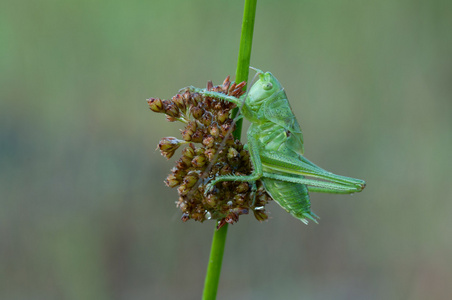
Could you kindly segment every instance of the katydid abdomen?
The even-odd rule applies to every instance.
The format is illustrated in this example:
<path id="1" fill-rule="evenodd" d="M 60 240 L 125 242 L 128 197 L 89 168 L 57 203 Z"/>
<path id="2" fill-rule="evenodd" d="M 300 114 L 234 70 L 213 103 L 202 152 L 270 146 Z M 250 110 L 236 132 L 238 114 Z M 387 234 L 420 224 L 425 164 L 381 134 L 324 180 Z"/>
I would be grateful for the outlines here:
<path id="1" fill-rule="evenodd" d="M 319 218 L 310 210 L 311 205 L 307 185 L 296 183 L 273 179 L 263 177 L 261 179 L 266 190 L 274 200 L 284 209 L 296 218 L 305 223 L 310 219 L 316 222 L 315 218 Z M 258 139 L 263 149 L 267 151 L 276 151 L 292 157 L 298 157 L 299 153 L 303 151 L 301 144 L 296 149 L 292 149 L 287 145 L 292 145 L 291 139 L 296 138 L 292 133 L 281 126 L 272 122 L 266 121 L 256 124 L 250 125 L 257 128 L 252 131 L 260 132 Z M 283 173 L 273 170 L 270 165 L 263 163 L 262 166 L 264 172 L 283 175 Z"/>
<path id="2" fill-rule="evenodd" d="M 300 184 L 265 178 L 261 178 L 262 181 L 266 190 L 270 195 L 273 199 L 276 202 L 284 209 L 296 218 L 307 224 L 307 219 L 310 219 L 316 222 L 315 218 L 317 217 L 310 209 L 311 206 L 309 198 L 308 189 L 306 185 Z"/>

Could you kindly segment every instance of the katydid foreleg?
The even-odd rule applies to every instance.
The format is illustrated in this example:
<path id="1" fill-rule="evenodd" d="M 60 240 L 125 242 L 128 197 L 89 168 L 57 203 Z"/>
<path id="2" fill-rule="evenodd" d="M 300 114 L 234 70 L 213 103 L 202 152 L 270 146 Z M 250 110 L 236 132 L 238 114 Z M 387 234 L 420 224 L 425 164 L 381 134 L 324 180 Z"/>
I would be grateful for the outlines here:
<path id="1" fill-rule="evenodd" d="M 210 91 L 203 89 L 191 86 L 186 88 L 185 88 L 192 92 L 195 92 L 203 95 L 209 97 L 226 101 L 231 102 L 235 104 L 239 107 L 242 105 L 244 100 L 231 96 L 226 95 L 218 92 Z"/>

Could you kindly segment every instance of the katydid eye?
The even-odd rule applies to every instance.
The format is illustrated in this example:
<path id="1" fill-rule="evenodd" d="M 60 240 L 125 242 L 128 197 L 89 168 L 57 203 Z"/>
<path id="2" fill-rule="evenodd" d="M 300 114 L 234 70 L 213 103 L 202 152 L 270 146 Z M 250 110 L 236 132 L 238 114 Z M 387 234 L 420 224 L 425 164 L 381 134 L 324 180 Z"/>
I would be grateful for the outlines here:
<path id="1" fill-rule="evenodd" d="M 272 89 L 273 86 L 272 83 L 268 82 L 269 83 L 265 83 L 263 86 L 263 87 L 264 90 L 268 90 Z"/>

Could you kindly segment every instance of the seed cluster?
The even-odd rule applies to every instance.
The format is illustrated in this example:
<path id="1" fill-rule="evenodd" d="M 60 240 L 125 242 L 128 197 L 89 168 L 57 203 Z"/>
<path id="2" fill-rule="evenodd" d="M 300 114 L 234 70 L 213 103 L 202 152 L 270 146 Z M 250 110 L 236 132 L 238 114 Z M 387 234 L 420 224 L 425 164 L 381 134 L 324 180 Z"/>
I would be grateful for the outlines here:
<path id="1" fill-rule="evenodd" d="M 163 156 L 169 159 L 181 145 L 187 145 L 182 151 L 182 155 L 165 182 L 168 187 L 177 187 L 179 195 L 177 205 L 183 212 L 182 218 L 183 222 L 191 219 L 202 222 L 208 219 L 218 219 L 218 228 L 227 223 L 233 224 L 238 221 L 240 215 L 253 211 L 255 218 L 260 221 L 266 220 L 268 216 L 265 210 L 265 206 L 271 199 L 265 190 L 261 181 L 257 181 L 255 185 L 245 182 L 224 182 L 218 183 L 213 191 L 206 193 L 206 186 L 212 178 L 222 175 L 249 175 L 252 171 L 249 154 L 240 141 L 234 139 L 232 132 L 235 128 L 235 122 L 230 117 L 230 111 L 236 106 L 232 103 L 206 96 L 186 88 L 181 90 L 170 100 L 151 98 L 147 100 L 151 111 L 165 114 L 169 122 L 180 121 L 186 125 L 181 131 L 182 140 L 172 137 L 163 138 L 159 143 L 159 148 Z M 244 93 L 242 88 L 246 85 L 245 81 L 239 84 L 231 83 L 228 75 L 222 86 L 215 86 L 209 81 L 207 85 L 207 90 L 225 94 L 230 96 L 239 97 Z"/>

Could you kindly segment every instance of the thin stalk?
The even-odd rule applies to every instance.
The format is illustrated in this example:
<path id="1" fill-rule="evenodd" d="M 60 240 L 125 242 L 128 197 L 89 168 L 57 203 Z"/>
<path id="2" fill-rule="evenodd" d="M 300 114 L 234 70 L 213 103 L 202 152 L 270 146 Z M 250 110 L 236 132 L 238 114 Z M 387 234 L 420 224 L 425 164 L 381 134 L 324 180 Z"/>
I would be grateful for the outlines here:
<path id="1" fill-rule="evenodd" d="M 244 14 L 242 23 L 242 27 L 240 43 L 236 74 L 236 81 L 237 83 L 248 80 L 251 53 L 253 37 L 255 16 L 256 10 L 257 0 L 245 0 Z M 241 139 L 242 123 L 242 118 L 236 124 L 236 130 L 232 133 L 236 139 Z M 238 108 L 235 108 L 232 113 L 233 120 L 238 112 Z"/>
<path id="2" fill-rule="evenodd" d="M 251 53 L 253 34 L 257 0 L 245 0 L 244 13 L 243 17 L 240 44 L 236 74 L 236 82 L 248 81 L 249 69 Z M 215 229 L 212 243 L 211 250 L 205 282 L 202 300 L 215 300 L 216 298 L 221 270 L 224 251 L 228 227 L 227 222 L 223 227 L 218 230 Z M 236 130 L 232 133 L 236 139 L 240 139 L 242 127 L 242 120 L 239 120 L 236 124 Z M 236 116 L 238 110 L 237 108 L 232 111 L 232 119 Z"/>
<path id="3" fill-rule="evenodd" d="M 203 295 L 203 300 L 212 300 L 216 299 L 217 290 L 221 271 L 222 263 L 223 256 L 227 233 L 228 228 L 228 224 L 226 224 L 218 230 L 215 229 L 211 249 L 207 272 L 205 280 L 204 290 Z"/>

